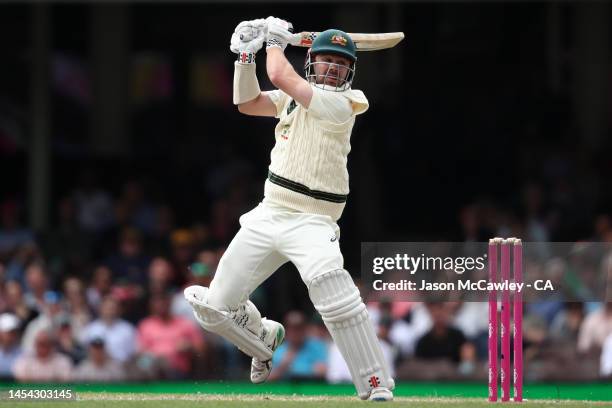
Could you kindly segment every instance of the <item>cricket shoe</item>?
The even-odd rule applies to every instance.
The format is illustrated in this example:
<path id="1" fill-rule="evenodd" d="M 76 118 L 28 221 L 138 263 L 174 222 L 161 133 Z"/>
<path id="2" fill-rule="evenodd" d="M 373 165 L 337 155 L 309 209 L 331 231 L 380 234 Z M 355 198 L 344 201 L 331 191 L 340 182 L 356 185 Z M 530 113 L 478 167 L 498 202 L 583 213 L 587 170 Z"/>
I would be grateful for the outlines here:
<path id="1" fill-rule="evenodd" d="M 393 395 L 392 391 L 385 387 L 375 387 L 377 388 L 373 388 L 368 397 L 368 401 L 380 402 L 391 401 L 393 400 Z"/>
<path id="2" fill-rule="evenodd" d="M 262 319 L 263 331 L 263 342 L 273 351 L 277 349 L 283 341 L 285 336 L 285 330 L 281 323 L 264 318 Z M 272 360 L 261 361 L 256 358 L 252 358 L 251 371 L 250 380 L 255 384 L 264 382 L 270 374 L 272 367 Z"/>

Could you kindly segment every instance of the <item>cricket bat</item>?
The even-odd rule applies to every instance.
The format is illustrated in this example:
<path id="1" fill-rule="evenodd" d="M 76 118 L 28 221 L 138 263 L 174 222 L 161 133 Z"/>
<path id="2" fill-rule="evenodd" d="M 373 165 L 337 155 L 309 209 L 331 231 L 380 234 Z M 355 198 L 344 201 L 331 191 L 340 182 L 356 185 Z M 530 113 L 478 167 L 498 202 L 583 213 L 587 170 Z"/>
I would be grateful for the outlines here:
<path id="1" fill-rule="evenodd" d="M 389 33 L 347 33 L 355 43 L 357 51 L 373 51 L 391 48 L 398 44 L 404 37 L 404 32 L 391 32 Z M 294 46 L 306 47 L 310 47 L 319 32 L 310 32 L 306 31 L 304 32 L 296 33 L 290 44 Z"/>

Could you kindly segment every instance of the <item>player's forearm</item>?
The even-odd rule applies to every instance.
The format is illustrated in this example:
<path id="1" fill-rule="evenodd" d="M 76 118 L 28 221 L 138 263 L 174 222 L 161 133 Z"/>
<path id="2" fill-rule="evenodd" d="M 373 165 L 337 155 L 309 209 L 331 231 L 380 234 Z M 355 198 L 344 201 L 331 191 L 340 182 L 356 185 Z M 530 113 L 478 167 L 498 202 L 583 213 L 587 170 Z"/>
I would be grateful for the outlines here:
<path id="1" fill-rule="evenodd" d="M 283 78 L 287 78 L 292 70 L 293 72 L 293 68 L 285 56 L 281 48 L 276 47 L 272 47 L 265 50 L 267 51 L 266 66 L 267 74 L 272 84 L 278 88 L 283 88 L 280 84 Z"/>
<path id="2" fill-rule="evenodd" d="M 251 63 L 245 63 L 235 62 L 234 67 L 233 98 L 234 105 L 240 105 L 253 100 L 259 97 L 261 93 L 256 75 L 256 67 L 254 61 L 254 55 Z"/>

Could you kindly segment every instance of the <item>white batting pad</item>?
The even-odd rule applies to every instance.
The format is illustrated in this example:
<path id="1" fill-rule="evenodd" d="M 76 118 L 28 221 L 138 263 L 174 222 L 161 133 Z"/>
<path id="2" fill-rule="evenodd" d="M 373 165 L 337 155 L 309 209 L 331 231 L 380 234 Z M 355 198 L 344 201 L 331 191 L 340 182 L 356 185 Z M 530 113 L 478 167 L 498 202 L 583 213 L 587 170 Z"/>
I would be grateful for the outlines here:
<path id="1" fill-rule="evenodd" d="M 394 388 L 394 382 L 391 377 L 372 323 L 369 319 L 365 304 L 361 300 L 360 294 L 351 277 L 347 271 L 340 269 L 325 273 L 313 279 L 309 286 L 310 297 L 315 307 L 322 317 L 330 333 L 346 362 L 360 398 L 366 399 L 373 388 L 379 387 Z"/>
<path id="2" fill-rule="evenodd" d="M 248 301 L 236 311 L 228 312 L 218 310 L 207 303 L 206 298 L 207 298 L 208 288 L 196 285 L 185 288 L 184 295 L 194 310 L 194 315 L 201 326 L 205 329 L 223 337 L 235 345 L 246 354 L 262 361 L 266 361 L 272 358 L 273 351 L 262 341 L 263 333 L 263 327 L 261 323 L 261 315 L 252 302 Z"/>

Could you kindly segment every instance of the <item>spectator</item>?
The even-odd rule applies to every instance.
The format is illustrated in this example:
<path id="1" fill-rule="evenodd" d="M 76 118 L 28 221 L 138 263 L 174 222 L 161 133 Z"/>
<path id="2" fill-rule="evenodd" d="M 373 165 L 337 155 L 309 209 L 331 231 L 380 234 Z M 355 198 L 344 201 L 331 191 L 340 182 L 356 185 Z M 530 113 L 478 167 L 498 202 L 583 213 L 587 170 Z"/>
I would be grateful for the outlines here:
<path id="1" fill-rule="evenodd" d="M 168 260 L 162 257 L 156 257 L 150 262 L 148 273 L 149 277 L 148 284 L 148 289 L 149 295 L 161 294 L 169 290 L 175 277 L 175 274 L 172 266 Z"/>
<path id="2" fill-rule="evenodd" d="M 540 316 L 536 314 L 528 314 L 524 316 L 523 325 L 523 337 L 524 359 L 526 363 L 534 362 L 541 359 L 541 357 L 550 347 L 546 340 L 549 338 L 548 327 L 544 319 Z"/>
<path id="3" fill-rule="evenodd" d="M 120 363 L 112 359 L 106 352 L 104 340 L 100 338 L 95 338 L 89 342 L 88 353 L 88 357 L 76 367 L 73 378 L 74 381 L 81 382 L 115 382 L 123 380 L 125 377 L 124 371 Z"/>
<path id="4" fill-rule="evenodd" d="M 71 326 L 75 333 L 79 333 L 91 321 L 92 317 L 86 300 L 85 293 L 82 281 L 78 278 L 70 277 L 64 281 L 63 287 L 65 299 L 65 309 L 69 316 Z"/>
<path id="5" fill-rule="evenodd" d="M 242 359 L 241 352 L 237 351 L 235 347 L 220 336 L 212 335 L 208 332 L 201 329 L 202 334 L 206 345 L 207 354 L 205 358 L 198 361 L 196 368 L 196 375 L 201 374 L 200 376 L 210 377 L 214 368 L 220 364 L 219 360 L 223 360 L 227 368 L 225 378 L 238 378 L 241 374 L 241 365 Z M 186 287 L 192 285 L 197 285 L 209 287 L 212 279 L 212 275 L 218 259 L 215 251 L 209 250 L 205 250 L 198 254 L 197 261 L 192 264 L 188 270 Z M 182 317 L 193 322 L 199 328 L 201 327 L 197 322 L 192 309 L 183 294 L 183 289 L 173 295 L 171 306 L 171 311 L 173 315 Z"/>
<path id="6" fill-rule="evenodd" d="M 30 242 L 18 247 L 15 254 L 11 257 L 6 266 L 6 280 L 16 280 L 22 285 L 26 285 L 26 281 L 25 276 L 28 265 L 43 262 L 43 258 L 39 248 L 35 242 Z"/>
<path id="7" fill-rule="evenodd" d="M 4 264 L 0 261 L 0 313 L 4 312 L 7 308 L 5 291 L 6 275 L 6 269 Z"/>
<path id="8" fill-rule="evenodd" d="M 5 295 L 5 305 L 6 311 L 13 313 L 21 320 L 23 327 L 27 326 L 32 320 L 38 316 L 38 312 L 29 307 L 25 300 L 21 284 L 15 280 L 6 282 L 4 291 Z"/>
<path id="9" fill-rule="evenodd" d="M 433 325 L 430 331 L 420 338 L 416 346 L 415 354 L 417 358 L 426 359 L 446 359 L 456 363 L 461 363 L 473 361 L 475 354 L 474 346 L 468 342 L 462 332 L 455 328 L 450 326 L 451 316 L 450 306 L 445 303 L 429 303 L 428 307 L 432 320 Z"/>
<path id="10" fill-rule="evenodd" d="M 546 321 L 547 325 L 551 325 L 556 317 L 564 309 L 563 299 L 563 295 L 561 291 L 557 291 L 552 293 L 546 297 L 546 300 L 534 301 L 526 304 L 525 308 L 528 314 L 539 315 Z M 556 288 L 564 288 L 563 279 L 567 274 L 568 266 L 565 260 L 558 258 L 551 258 L 544 265 L 544 269 L 542 278 L 551 280 Z"/>
<path id="11" fill-rule="evenodd" d="M 142 242 L 142 237 L 139 231 L 133 228 L 124 228 L 120 234 L 117 252 L 106 259 L 106 264 L 113 272 L 116 279 L 123 283 L 141 286 L 145 286 L 147 279 L 147 269 L 149 266 L 150 259 L 147 255 L 143 253 Z"/>
<path id="12" fill-rule="evenodd" d="M 395 371 L 394 369 L 396 360 L 399 352 L 398 348 L 393 345 L 390 338 L 391 329 L 394 323 L 393 319 L 390 315 L 386 315 L 379 323 L 378 328 L 378 335 L 384 357 L 387 361 L 390 372 L 391 377 L 395 377 Z"/>
<path id="13" fill-rule="evenodd" d="M 205 223 L 197 221 L 192 225 L 191 230 L 193 235 L 194 245 L 195 248 L 207 248 L 211 246 L 213 242 L 211 235 L 210 227 Z M 198 259 L 200 255 L 203 251 L 198 254 Z"/>
<path id="14" fill-rule="evenodd" d="M 287 379 L 311 379 L 324 378 L 327 370 L 327 347 L 326 343 L 316 338 L 307 335 L 308 327 L 304 314 L 299 311 L 291 311 L 285 316 L 284 323 L 286 331 L 285 340 L 274 353 L 272 361 L 273 365 L 273 369 L 270 375 L 270 380 Z"/>
<path id="15" fill-rule="evenodd" d="M 584 305 L 580 302 L 566 302 L 564 305 L 564 309 L 557 315 L 550 328 L 550 335 L 552 339 L 558 342 L 568 342 L 572 344 L 576 344 L 578 337 L 579 330 L 584 319 Z"/>
<path id="16" fill-rule="evenodd" d="M 143 253 L 142 237 L 140 232 L 133 228 L 124 228 L 120 234 L 118 246 L 118 251 L 106 259 L 106 265 L 116 274 L 116 278 L 125 283 L 136 285 L 145 285 L 147 278 L 147 269 L 149 265 L 150 259 L 147 255 Z"/>
<path id="17" fill-rule="evenodd" d="M 602 377 L 612 377 L 612 335 L 611 333 L 604 342 L 600 359 L 600 373 Z"/>
<path id="18" fill-rule="evenodd" d="M 470 302 L 463 302 L 459 305 L 453 321 L 454 326 L 462 332 L 471 343 L 475 345 L 477 353 L 480 358 L 486 358 L 488 347 L 488 304 L 484 302 Z"/>
<path id="19" fill-rule="evenodd" d="M 194 246 L 195 238 L 191 230 L 185 229 L 177 229 L 171 233 L 171 260 L 178 275 L 179 279 L 179 284 L 183 283 L 189 267 L 194 261 Z"/>
<path id="20" fill-rule="evenodd" d="M 419 339 L 431 329 L 433 324 L 429 309 L 426 304 L 418 302 L 410 310 L 410 314 L 404 319 L 409 322 L 413 334 L 410 338 L 412 342 L 412 354 Z M 396 338 L 392 330 L 391 336 L 392 339 Z"/>
<path id="21" fill-rule="evenodd" d="M 485 240 L 491 236 L 491 232 L 486 230 L 482 224 L 478 205 L 472 204 L 461 209 L 459 216 L 459 221 L 461 225 L 462 233 L 462 241 L 469 242 L 480 242 Z"/>
<path id="22" fill-rule="evenodd" d="M 484 302 L 462 302 L 456 305 L 457 309 L 453 319 L 453 323 L 456 328 L 460 329 L 467 338 L 475 338 L 479 336 L 483 333 L 488 333 L 488 304 Z"/>
<path id="23" fill-rule="evenodd" d="M 74 194 L 74 200 L 76 207 L 77 218 L 80 228 L 86 232 L 99 233 L 108 229 L 114 221 L 112 200 L 109 194 L 96 185 L 95 176 L 91 171 L 86 170 L 82 174 L 79 187 Z"/>
<path id="24" fill-rule="evenodd" d="M 594 240 L 601 242 L 606 242 L 607 238 L 612 231 L 612 217 L 607 214 L 601 214 L 596 217 L 594 223 L 594 227 L 595 233 Z"/>
<path id="25" fill-rule="evenodd" d="M 414 350 L 417 340 L 427 331 L 429 327 L 419 330 L 413 322 L 412 316 L 418 308 L 410 305 L 407 311 L 399 312 L 400 308 L 397 307 L 400 302 L 393 302 L 387 296 L 380 299 L 377 305 L 373 302 L 368 303 L 368 310 L 371 319 L 376 326 L 380 326 L 382 321 L 391 322 L 388 335 L 390 344 L 398 350 L 402 357 L 413 356 Z M 407 313 L 404 318 L 395 318 L 402 313 Z M 405 308 L 409 302 L 402 302 Z M 431 324 L 428 320 L 425 324 Z"/>
<path id="26" fill-rule="evenodd" d="M 121 207 L 124 223 L 132 226 L 143 232 L 147 235 L 151 235 L 154 231 L 156 224 L 156 209 L 152 204 L 147 201 L 144 188 L 141 182 L 134 180 L 130 180 L 124 184 L 122 194 L 117 203 L 117 207 Z"/>
<path id="27" fill-rule="evenodd" d="M 201 331 L 193 322 L 182 317 L 170 315 L 170 295 L 165 293 L 153 296 L 150 301 L 150 309 L 151 315 L 143 320 L 138 327 L 138 342 L 141 352 L 150 354 L 163 359 L 167 362 L 169 369 L 169 375 L 174 378 L 186 378 L 192 367 L 192 360 L 195 355 L 203 353 L 205 345 Z"/>
<path id="28" fill-rule="evenodd" d="M 136 332 L 134 328 L 131 324 L 120 318 L 120 310 L 118 302 L 112 297 L 108 296 L 103 299 L 100 308 L 100 317 L 85 327 L 80 338 L 82 344 L 89 344 L 94 338 L 99 338 L 103 340 L 105 344 L 107 353 L 114 359 L 120 362 L 124 362 L 132 356 L 136 350 Z"/>
<path id="29" fill-rule="evenodd" d="M 112 288 L 110 296 L 117 300 L 119 303 L 123 319 L 135 326 L 147 315 L 147 308 L 142 306 L 147 304 L 146 287 L 141 285 L 121 283 L 117 283 Z"/>
<path id="30" fill-rule="evenodd" d="M 35 343 L 34 352 L 23 355 L 17 359 L 14 365 L 13 370 L 14 377 L 21 382 L 65 382 L 69 380 L 72 368 L 72 364 L 68 358 L 55 351 L 54 338 L 51 331 L 47 330 L 43 330 L 38 332 L 35 338 Z"/>
<path id="31" fill-rule="evenodd" d="M 581 353 L 587 353 L 592 352 L 599 353 L 605 340 L 612 332 L 612 302 L 606 302 L 601 308 L 587 316 L 580 328 L 578 338 L 578 351 Z"/>
<path id="32" fill-rule="evenodd" d="M 20 321 L 14 314 L 5 313 L 0 315 L 0 379 L 12 379 L 12 368 L 15 362 L 20 356 L 22 351 L 19 342 Z"/>
<path id="33" fill-rule="evenodd" d="M 175 221 L 174 222 L 175 216 L 173 209 L 168 205 L 159 205 L 156 211 L 155 224 L 150 237 L 150 248 L 153 253 L 163 253 L 167 252 L 170 246 L 169 244 L 170 232 L 174 229 Z"/>
<path id="34" fill-rule="evenodd" d="M 71 325 L 71 321 L 68 315 L 63 315 L 60 319 L 59 326 L 57 330 L 57 341 L 58 351 L 62 354 L 70 358 L 73 363 L 77 364 L 84 359 L 86 355 L 86 351 L 76 339 Z"/>
<path id="35" fill-rule="evenodd" d="M 99 310 L 103 298 L 110 294 L 112 287 L 112 271 L 106 265 L 100 265 L 95 268 L 91 282 L 86 292 L 87 303 L 94 310 Z"/>
<path id="36" fill-rule="evenodd" d="M 199 251 L 196 257 L 196 263 L 202 264 L 206 266 L 208 270 L 208 276 L 212 277 L 217 269 L 220 257 L 215 250 L 211 249 L 204 249 Z"/>
<path id="37" fill-rule="evenodd" d="M 307 335 L 319 340 L 327 344 L 328 344 L 332 341 L 330 335 L 320 314 L 316 312 L 312 317 Z"/>
<path id="38" fill-rule="evenodd" d="M 213 270 L 211 266 L 211 262 L 203 263 L 201 257 L 199 257 L 200 261 L 192 264 L 188 270 L 186 287 L 194 285 L 209 287 L 212 279 Z M 193 312 L 193 310 L 185 298 L 182 291 L 175 294 L 172 300 L 171 310 L 174 315 L 183 317 L 196 322 Z M 212 254 L 212 256 L 216 258 L 214 251 L 202 251 Z"/>
<path id="39" fill-rule="evenodd" d="M 60 320 L 62 317 L 62 306 L 59 295 L 55 292 L 50 291 L 45 293 L 44 300 L 43 309 L 39 316 L 30 322 L 27 326 L 24 333 L 22 344 L 24 351 L 28 353 L 32 351 L 34 347 L 35 339 L 38 333 L 45 330 L 54 331 L 59 327 Z"/>
<path id="40" fill-rule="evenodd" d="M 44 264 L 39 261 L 30 264 L 26 269 L 25 275 L 26 281 L 26 287 L 25 300 L 29 307 L 39 312 L 41 312 L 45 304 L 45 295 L 49 286 L 47 275 Z"/>
<path id="41" fill-rule="evenodd" d="M 76 217 L 76 209 L 72 197 L 63 197 L 58 204 L 58 223 L 54 228 L 43 234 L 42 241 L 42 246 L 46 254 L 48 254 L 48 262 L 49 268 L 53 277 L 60 278 L 63 273 L 67 272 L 71 274 L 81 274 L 92 254 L 91 237 L 79 228 Z"/>

